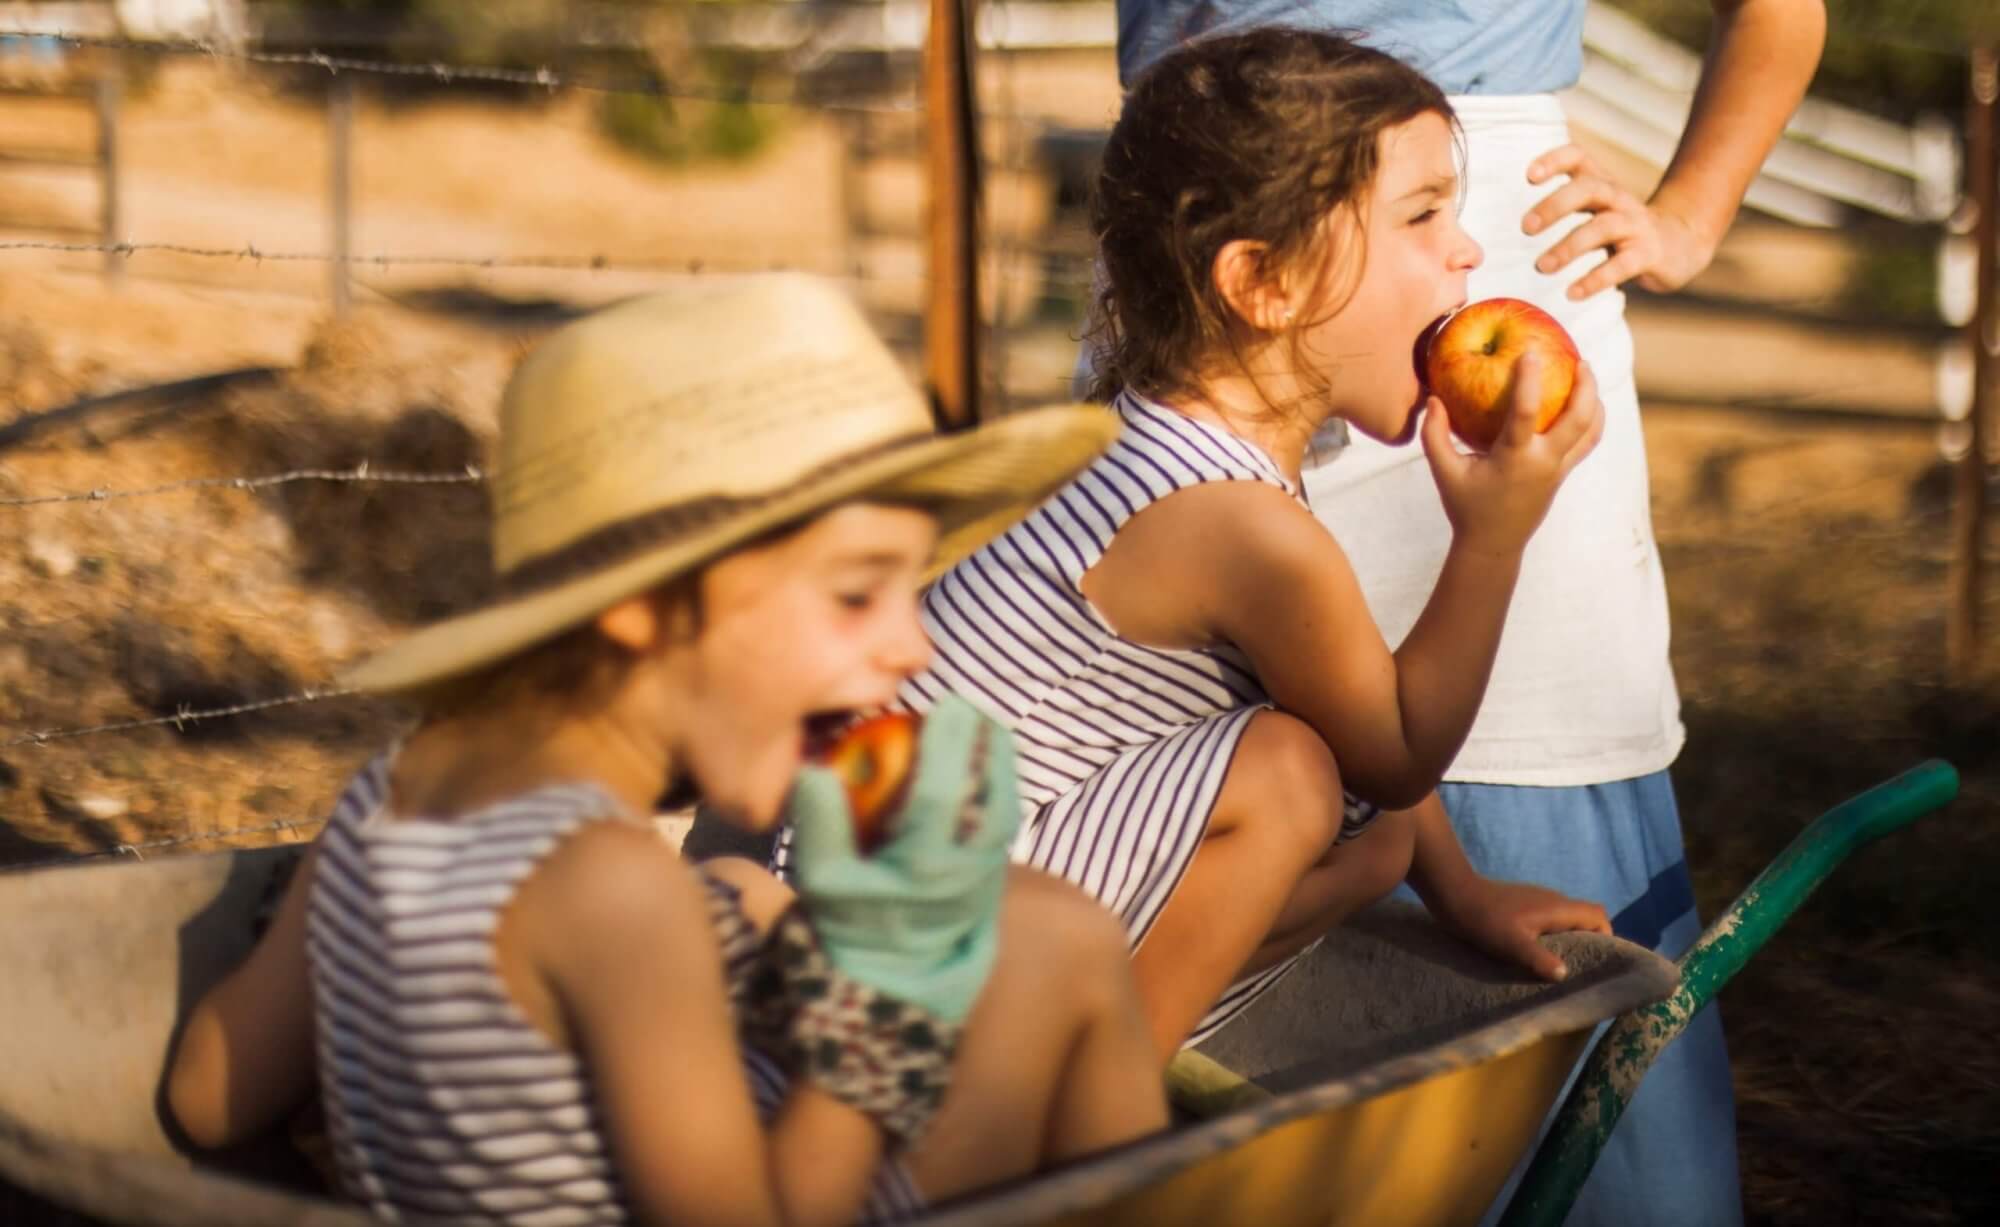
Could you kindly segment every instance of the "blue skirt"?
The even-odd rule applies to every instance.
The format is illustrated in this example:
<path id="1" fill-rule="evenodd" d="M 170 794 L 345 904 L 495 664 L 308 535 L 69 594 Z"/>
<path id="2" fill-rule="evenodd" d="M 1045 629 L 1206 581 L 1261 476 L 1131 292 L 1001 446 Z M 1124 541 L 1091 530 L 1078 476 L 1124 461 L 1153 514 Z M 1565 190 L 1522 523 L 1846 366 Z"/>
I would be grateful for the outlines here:
<path id="1" fill-rule="evenodd" d="M 1676 960 L 1701 934 L 1682 842 L 1678 810 L 1666 771 L 1614 783 L 1561 788 L 1446 783 L 1439 792 L 1473 866 L 1488 876 L 1539 884 L 1600 903 L 1611 913 L 1616 934 Z M 1567 1222 L 1571 1227 L 1740 1226 L 1742 1219 L 1732 1085 L 1719 1011 L 1712 1003 L 1654 1063 L 1600 1156 Z"/>

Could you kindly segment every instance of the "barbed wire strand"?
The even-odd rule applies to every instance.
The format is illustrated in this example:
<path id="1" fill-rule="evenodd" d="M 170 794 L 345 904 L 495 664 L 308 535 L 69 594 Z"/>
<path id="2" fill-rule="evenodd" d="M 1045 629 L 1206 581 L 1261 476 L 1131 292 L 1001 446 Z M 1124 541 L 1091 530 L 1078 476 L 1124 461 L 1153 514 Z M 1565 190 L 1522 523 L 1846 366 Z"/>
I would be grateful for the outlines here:
<path id="1" fill-rule="evenodd" d="M 419 78 L 445 84 L 472 82 L 515 85 L 553 91 L 563 88 L 610 94 L 627 94 L 727 104 L 794 107 L 806 110 L 907 114 L 917 111 L 915 99 L 868 102 L 751 95 L 729 91 L 700 91 L 642 79 L 590 78 L 566 74 L 544 65 L 526 69 L 458 64 L 443 61 L 399 62 L 330 54 L 316 50 L 285 52 L 237 48 L 202 39 L 169 39 L 149 40 L 37 30 L 0 30 L 0 38 L 49 41 L 64 46 L 165 55 L 187 55 L 276 66 L 314 68 L 332 77 L 344 72 L 390 77 Z"/>
<path id="2" fill-rule="evenodd" d="M 171 715 L 111 722 L 95 725 L 28 732 L 0 742 L 0 750 L 24 746 L 40 746 L 56 741 L 114 732 L 122 732 L 151 727 L 172 726 L 178 730 L 189 724 L 270 710 L 275 708 L 329 701 L 363 693 L 353 688 L 326 687 L 309 689 L 292 694 L 209 709 L 182 708 Z"/>
<path id="3" fill-rule="evenodd" d="M 0 875 L 46 868 L 61 867 L 101 860 L 129 856 L 138 861 L 144 862 L 144 853 L 211 841 L 239 839 L 294 830 L 317 830 L 324 825 L 325 819 L 300 820 L 288 819 L 256 827 L 227 830 L 211 830 L 149 840 L 121 843 L 102 851 L 73 853 L 31 861 L 0 865 Z"/>
<path id="4" fill-rule="evenodd" d="M 215 477 L 190 479 L 148 487 L 122 490 L 102 488 L 61 494 L 0 498 L 0 507 L 26 507 L 89 502 L 93 503 L 154 496 L 200 489 L 259 490 L 296 482 L 365 483 L 421 485 L 475 484 L 487 480 L 484 472 L 470 464 L 461 472 L 421 472 L 373 471 L 365 462 L 350 470 L 300 470 L 258 477 Z"/>
<path id="5" fill-rule="evenodd" d="M 692 276 L 804 271 L 827 277 L 872 281 L 923 280 L 921 274 L 871 275 L 858 263 L 845 270 L 811 270 L 777 261 L 765 263 L 730 263 L 691 257 L 613 257 L 600 254 L 576 255 L 484 256 L 384 253 L 345 256 L 344 261 L 352 267 L 444 266 L 559 271 L 612 271 L 684 274 Z M 344 258 L 323 251 L 265 250 L 250 242 L 238 248 L 157 241 L 88 242 L 55 240 L 0 240 L 0 250 L 41 251 L 76 254 L 168 254 L 254 262 L 297 262 L 336 263 Z"/>

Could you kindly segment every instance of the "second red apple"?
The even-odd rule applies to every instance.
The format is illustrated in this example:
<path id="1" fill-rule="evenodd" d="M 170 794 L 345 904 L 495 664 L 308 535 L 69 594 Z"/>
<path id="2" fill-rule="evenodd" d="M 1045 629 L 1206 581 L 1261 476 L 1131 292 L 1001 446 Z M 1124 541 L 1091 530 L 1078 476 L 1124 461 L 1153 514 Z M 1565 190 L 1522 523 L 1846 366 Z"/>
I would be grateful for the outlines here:
<path id="1" fill-rule="evenodd" d="M 1426 387 L 1442 401 L 1455 432 L 1471 446 L 1489 449 L 1502 431 L 1513 397 L 1516 364 L 1523 355 L 1537 351 L 1544 361 L 1535 419 L 1536 431 L 1545 431 L 1560 416 L 1569 399 L 1579 358 L 1578 349 L 1564 328 L 1549 314 L 1527 302 L 1510 298 L 1491 298 L 1467 304 L 1428 335 L 1419 366 Z"/>
<path id="2" fill-rule="evenodd" d="M 839 776 L 845 790 L 854 826 L 856 849 L 865 856 L 876 850 L 890 835 L 890 819 L 904 800 L 915 763 L 922 719 L 908 712 L 887 712 L 862 720 L 851 727 L 821 756 L 821 761 Z"/>

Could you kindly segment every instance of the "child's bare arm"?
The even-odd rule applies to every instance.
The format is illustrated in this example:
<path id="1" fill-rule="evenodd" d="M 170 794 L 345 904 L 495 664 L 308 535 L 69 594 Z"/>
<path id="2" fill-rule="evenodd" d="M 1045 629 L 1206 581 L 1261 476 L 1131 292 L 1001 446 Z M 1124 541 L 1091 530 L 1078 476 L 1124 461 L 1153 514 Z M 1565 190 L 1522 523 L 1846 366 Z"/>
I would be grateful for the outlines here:
<path id="1" fill-rule="evenodd" d="M 305 856 L 289 884 L 274 920 L 247 960 L 208 992 L 193 1010 L 177 1044 L 167 1073 L 167 1102 L 173 1118 L 191 1142 L 203 1147 L 220 1147 L 243 1140 L 276 1123 L 306 1099 L 314 1084 L 313 1006 L 305 947 L 306 906 L 318 859 L 317 844 Z"/>
<path id="2" fill-rule="evenodd" d="M 1213 482 L 1182 490 L 1149 506 L 1128 522 L 1082 585 L 1086 594 L 1121 635 L 1143 644 L 1189 648 L 1226 641 L 1244 651 L 1265 690 L 1279 706 L 1309 723 L 1333 753 L 1349 790 L 1392 809 L 1412 805 L 1434 787 L 1469 726 L 1483 687 L 1516 562 L 1456 550 L 1431 604 L 1443 614 L 1433 622 L 1432 644 L 1392 654 L 1375 623 L 1344 553 L 1320 523 L 1285 492 L 1259 482 Z"/>
<path id="3" fill-rule="evenodd" d="M 1213 633 L 1245 650 L 1272 699 L 1315 726 L 1332 750 L 1349 790 L 1392 809 L 1414 805 L 1436 787 L 1476 716 L 1497 649 L 1524 548 L 1563 478 L 1591 450 L 1602 429 L 1602 412 L 1586 367 L 1581 368 L 1568 410 L 1545 435 L 1533 430 L 1533 368 L 1529 368 L 1503 436 L 1491 454 L 1471 457 L 1454 451 L 1442 413 L 1433 408 L 1424 422 L 1424 441 L 1454 530 L 1453 540 L 1425 611 L 1392 655 L 1375 629 L 1357 581 L 1339 546 L 1303 508 L 1269 487 L 1217 487 L 1220 496 L 1240 503 L 1207 532 L 1188 534 Z"/>
<path id="4" fill-rule="evenodd" d="M 1427 630 L 1393 654 L 1376 626 L 1344 552 L 1317 521 L 1280 491 L 1237 484 L 1199 490 L 1215 521 L 1230 531 L 1186 537 L 1185 564 L 1199 575 L 1197 600 L 1212 637 L 1233 643 L 1247 655 L 1261 684 L 1277 705 L 1310 723 L 1332 751 L 1347 789 L 1390 809 L 1414 805 L 1435 787 L 1471 724 L 1484 688 L 1519 559 L 1456 548 L 1449 555 L 1426 613 Z"/>
<path id="5" fill-rule="evenodd" d="M 651 831 L 606 822 L 571 837 L 524 886 L 511 916 L 560 1002 L 570 1038 L 589 1066 L 621 1177 L 642 1221 L 682 1224 L 827 1224 L 851 1221 L 859 1212 L 883 1152 L 882 1134 L 869 1117 L 807 1087 L 795 1087 L 769 1131 L 757 1120 L 703 890 L 690 870 Z"/>

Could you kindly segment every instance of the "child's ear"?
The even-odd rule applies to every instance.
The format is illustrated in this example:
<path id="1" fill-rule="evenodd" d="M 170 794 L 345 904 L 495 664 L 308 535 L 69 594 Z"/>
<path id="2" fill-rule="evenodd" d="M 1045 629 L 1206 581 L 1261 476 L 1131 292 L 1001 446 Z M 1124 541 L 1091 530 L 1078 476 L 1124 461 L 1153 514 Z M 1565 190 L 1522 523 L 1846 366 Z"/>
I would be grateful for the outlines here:
<path id="1" fill-rule="evenodd" d="M 648 593 L 624 599 L 600 613 L 594 621 L 598 629 L 607 639 L 633 653 L 643 653 L 658 643 L 665 629 L 661 609 Z"/>
<path id="2" fill-rule="evenodd" d="M 701 627 L 699 580 L 697 575 L 624 600 L 600 613 L 594 620 L 596 627 L 607 639 L 633 653 L 638 654 L 673 643 L 685 643 L 695 638 Z"/>
<path id="3" fill-rule="evenodd" d="M 1211 274 L 1216 290 L 1238 319 L 1252 328 L 1269 333 L 1282 331 L 1292 323 L 1296 311 L 1290 301 L 1286 280 L 1270 268 L 1270 248 L 1262 241 L 1238 239 L 1224 244 L 1215 257 Z"/>

